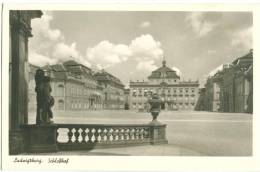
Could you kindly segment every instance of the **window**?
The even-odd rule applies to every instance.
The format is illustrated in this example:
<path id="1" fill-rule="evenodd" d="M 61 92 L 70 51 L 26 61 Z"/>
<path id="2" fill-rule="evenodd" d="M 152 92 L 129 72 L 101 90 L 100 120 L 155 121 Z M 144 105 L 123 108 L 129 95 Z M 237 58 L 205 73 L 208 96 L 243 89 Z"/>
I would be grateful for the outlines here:
<path id="1" fill-rule="evenodd" d="M 58 110 L 64 110 L 64 101 L 63 100 L 59 100 L 58 103 Z"/>
<path id="2" fill-rule="evenodd" d="M 107 93 L 105 93 L 105 101 L 107 101 L 108 97 Z"/>
<path id="3" fill-rule="evenodd" d="M 74 103 L 75 102 L 71 101 L 71 109 L 74 109 Z"/>

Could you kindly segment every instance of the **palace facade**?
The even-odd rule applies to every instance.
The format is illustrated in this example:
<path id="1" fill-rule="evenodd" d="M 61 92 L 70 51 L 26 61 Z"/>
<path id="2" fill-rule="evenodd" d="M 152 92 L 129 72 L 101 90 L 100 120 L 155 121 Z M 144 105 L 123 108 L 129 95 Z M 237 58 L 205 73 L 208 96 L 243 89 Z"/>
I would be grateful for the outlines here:
<path id="1" fill-rule="evenodd" d="M 195 105 L 198 97 L 198 93 L 199 81 L 181 81 L 180 75 L 179 77 L 175 71 L 166 66 L 166 61 L 164 60 L 161 67 L 152 72 L 150 76 L 148 76 L 148 81 L 135 81 L 137 82 L 130 81 L 130 91 L 129 95 L 130 99 L 129 104 L 130 102 L 130 109 L 135 109 L 140 111 L 149 109 L 148 99 L 151 97 L 152 93 L 157 93 L 162 101 L 161 109 L 166 110 L 194 110 Z"/>
<path id="2" fill-rule="evenodd" d="M 204 89 L 200 93 L 200 97 L 197 105 L 195 110 L 215 111 L 224 112 L 242 112 L 253 113 L 253 50 L 250 50 L 250 52 L 243 56 L 236 59 L 230 64 L 223 66 L 223 69 L 215 73 L 215 75 L 208 78 Z"/>
<path id="3" fill-rule="evenodd" d="M 98 83 L 98 85 L 102 87 L 102 93 L 104 96 L 103 103 L 104 109 L 123 109 L 124 107 L 125 100 L 124 99 L 124 86 L 120 80 L 114 76 L 104 70 L 101 70 L 94 75 Z"/>
<path id="4" fill-rule="evenodd" d="M 60 64 L 52 65 L 48 66 L 44 66 L 42 69 L 46 71 L 51 78 L 52 95 L 55 99 L 54 110 L 75 111 L 93 110 L 100 109 L 114 109 L 123 108 L 124 93 L 124 86 L 119 79 L 118 79 L 104 70 L 100 72 L 95 72 L 91 69 L 83 65 L 72 60 L 70 60 Z M 36 99 L 34 75 L 38 67 L 30 64 L 29 81 L 29 110 L 36 110 Z"/>

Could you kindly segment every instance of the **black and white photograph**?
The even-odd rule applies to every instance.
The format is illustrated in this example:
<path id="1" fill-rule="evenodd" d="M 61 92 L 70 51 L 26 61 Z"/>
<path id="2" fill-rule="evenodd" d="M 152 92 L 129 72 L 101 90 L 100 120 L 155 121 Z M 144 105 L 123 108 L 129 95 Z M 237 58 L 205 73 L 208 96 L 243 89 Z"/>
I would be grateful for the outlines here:
<path id="1" fill-rule="evenodd" d="M 7 89 L 2 91 L 8 96 L 8 110 L 9 114 L 5 114 L 8 121 L 1 121 L 9 126 L 4 132 L 8 132 L 8 155 L 18 162 L 37 161 L 26 157 L 48 156 L 57 158 L 49 159 L 49 163 L 68 163 L 64 156 L 84 157 L 93 156 L 103 157 L 118 156 L 123 158 L 127 156 L 172 157 L 240 157 L 249 158 L 253 156 L 253 119 L 255 114 L 253 86 L 254 48 L 253 44 L 254 36 L 253 11 L 247 10 L 234 11 L 218 10 L 142 10 L 138 9 L 124 10 L 69 10 L 38 8 L 22 9 L 8 9 L 8 46 L 8 72 Z"/>

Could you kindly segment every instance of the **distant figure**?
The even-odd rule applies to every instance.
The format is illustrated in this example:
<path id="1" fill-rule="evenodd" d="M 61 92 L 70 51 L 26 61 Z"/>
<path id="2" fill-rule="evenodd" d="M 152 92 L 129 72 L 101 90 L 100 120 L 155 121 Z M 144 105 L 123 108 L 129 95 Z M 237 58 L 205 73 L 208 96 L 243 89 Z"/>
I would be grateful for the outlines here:
<path id="1" fill-rule="evenodd" d="M 42 124 L 47 124 L 51 123 L 51 119 L 53 118 L 53 114 L 51 108 L 54 104 L 54 99 L 50 94 L 52 90 L 51 91 L 50 81 L 50 77 L 46 76 L 44 76 L 44 72 L 42 69 L 38 69 L 36 72 L 35 77 L 35 81 L 36 85 L 35 90 L 36 94 L 37 106 L 36 123 L 37 125 Z"/>

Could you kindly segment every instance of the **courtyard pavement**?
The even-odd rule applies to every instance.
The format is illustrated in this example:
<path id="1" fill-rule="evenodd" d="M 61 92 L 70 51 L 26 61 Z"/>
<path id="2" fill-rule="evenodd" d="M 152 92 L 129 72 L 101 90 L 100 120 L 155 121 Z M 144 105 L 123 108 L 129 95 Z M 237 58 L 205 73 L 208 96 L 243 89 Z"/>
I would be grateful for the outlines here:
<path id="1" fill-rule="evenodd" d="M 199 112 L 195 111 L 162 111 L 158 119 L 161 122 L 167 124 L 167 138 L 169 143 L 165 145 L 155 145 L 139 146 L 119 148 L 95 149 L 87 151 L 79 151 L 59 152 L 54 154 L 69 155 L 147 155 L 186 156 L 252 156 L 252 114 L 234 113 Z M 116 111 L 102 110 L 104 111 L 66 112 L 58 111 L 54 113 L 54 123 L 63 123 L 110 124 L 145 124 L 151 122 L 151 114 L 144 112 L 126 111 L 122 110 Z M 31 112 L 29 115 L 29 123 L 35 123 L 35 112 Z"/>

